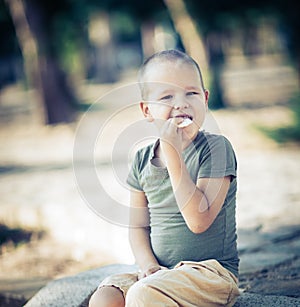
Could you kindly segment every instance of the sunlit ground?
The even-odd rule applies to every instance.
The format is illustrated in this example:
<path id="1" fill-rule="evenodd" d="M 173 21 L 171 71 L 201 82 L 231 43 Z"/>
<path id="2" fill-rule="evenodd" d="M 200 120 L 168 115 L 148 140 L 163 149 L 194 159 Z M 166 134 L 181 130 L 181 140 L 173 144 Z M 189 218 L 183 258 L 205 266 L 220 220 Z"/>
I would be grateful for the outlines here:
<path id="1" fill-rule="evenodd" d="M 0 251 L 0 280 L 40 278 L 50 279 L 78 272 L 90 268 L 113 262 L 133 263 L 133 259 L 127 240 L 127 228 L 119 226 L 96 215 L 93 208 L 83 198 L 74 174 L 72 159 L 74 142 L 78 136 L 79 121 L 73 124 L 50 127 L 41 125 L 37 105 L 20 87 L 13 86 L 0 93 L 0 198 L 0 222 L 12 228 L 20 227 L 33 231 L 46 231 L 42 237 L 34 236 L 28 244 L 19 244 L 17 249 L 11 244 L 5 244 Z M 212 130 L 216 129 L 230 139 L 236 151 L 238 159 L 239 188 L 237 212 L 238 227 L 243 228 L 256 227 L 273 228 L 279 225 L 299 224 L 300 187 L 300 148 L 294 144 L 279 145 L 262 134 L 255 126 L 262 125 L 270 127 L 285 126 L 293 120 L 290 110 L 285 105 L 274 105 L 269 102 L 267 106 L 250 108 L 242 107 L 210 112 L 208 124 L 213 123 Z M 95 149 L 95 164 L 106 193 L 93 190 L 95 185 L 91 183 L 90 193 L 95 193 L 99 206 L 110 201 L 109 197 L 126 204 L 129 195 L 113 172 L 120 166 L 110 165 L 110 143 L 114 143 L 118 135 L 131 120 L 135 121 L 140 115 L 137 109 L 132 108 L 125 110 L 121 109 L 123 101 L 121 96 L 117 101 L 93 112 L 89 117 L 92 126 L 103 128 L 104 123 L 110 118 L 111 132 L 100 136 L 100 142 Z M 106 86 L 82 86 L 80 95 L 94 101 L 108 91 Z M 127 146 L 120 146 L 119 163 L 127 167 L 128 159 Z M 114 110 L 119 110 L 124 119 L 112 115 L 116 114 Z M 82 167 L 86 164 L 83 150 Z M 118 88 L 115 84 L 112 89 Z"/>

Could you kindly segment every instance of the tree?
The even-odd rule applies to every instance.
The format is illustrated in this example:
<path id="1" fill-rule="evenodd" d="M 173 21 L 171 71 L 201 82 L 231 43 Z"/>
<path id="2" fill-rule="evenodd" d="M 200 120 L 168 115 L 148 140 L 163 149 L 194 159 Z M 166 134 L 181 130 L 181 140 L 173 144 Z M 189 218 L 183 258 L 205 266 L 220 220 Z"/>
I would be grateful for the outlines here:
<path id="1" fill-rule="evenodd" d="M 169 11 L 171 17 L 175 26 L 175 28 L 179 34 L 183 43 L 186 52 L 197 61 L 201 68 L 204 72 L 204 76 L 206 76 L 206 72 L 208 65 L 207 61 L 206 50 L 204 46 L 203 40 L 197 28 L 196 24 L 187 11 L 185 4 L 183 0 L 164 0 L 164 2 Z"/>
<path id="2" fill-rule="evenodd" d="M 219 79 L 224 61 L 224 55 L 222 49 L 222 42 L 226 37 L 226 33 L 235 32 L 237 26 L 239 30 L 249 30 L 249 16 L 253 15 L 257 18 L 261 16 L 271 16 L 276 17 L 282 28 L 287 41 L 288 50 L 292 60 L 297 67 L 300 84 L 300 43 L 299 39 L 300 31 L 300 19 L 298 15 L 299 8 L 296 2 L 291 0 L 247 0 L 243 1 L 235 0 L 228 0 L 224 1 L 216 0 L 207 0 L 203 1 L 189 0 L 185 0 L 186 6 L 188 11 L 196 22 L 205 40 L 208 50 L 210 69 L 213 73 L 212 78 L 213 91 L 216 95 L 212 102 L 216 106 L 224 106 L 220 81 Z M 244 32 L 245 39 L 249 39 L 249 36 Z M 252 47 L 256 43 L 251 41 Z"/>
<path id="3" fill-rule="evenodd" d="M 53 45 L 53 34 L 50 30 L 51 19 L 49 7 L 45 7 L 45 2 L 43 3 L 37 0 L 7 0 L 6 2 L 10 11 L 15 27 L 20 47 L 22 51 L 27 79 L 29 85 L 35 87 L 38 91 L 40 98 L 43 102 L 45 113 L 45 122 L 48 124 L 55 124 L 65 122 L 69 122 L 73 120 L 73 110 L 72 105 L 76 104 L 77 100 L 71 87 L 68 82 L 67 75 L 61 67 L 58 54 Z"/>
<path id="4" fill-rule="evenodd" d="M 101 2 L 101 7 L 109 12 L 114 12 L 118 11 L 127 14 L 133 18 L 138 25 L 140 29 L 140 36 L 142 47 L 143 54 L 144 58 L 146 58 L 153 54 L 156 50 L 155 51 L 154 37 L 155 27 L 157 20 L 167 17 L 168 18 L 163 0 L 142 1 L 136 0 L 130 0 L 126 1 L 120 0 L 105 0 Z M 92 3 L 96 0 L 91 0 Z M 98 3 L 100 1 L 95 1 Z"/>

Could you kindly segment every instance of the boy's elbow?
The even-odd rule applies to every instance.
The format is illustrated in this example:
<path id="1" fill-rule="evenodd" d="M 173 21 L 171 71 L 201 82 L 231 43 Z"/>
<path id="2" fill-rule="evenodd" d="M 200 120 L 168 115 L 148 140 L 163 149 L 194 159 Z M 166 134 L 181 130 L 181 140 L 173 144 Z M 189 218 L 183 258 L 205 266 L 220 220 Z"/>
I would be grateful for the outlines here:
<path id="1" fill-rule="evenodd" d="M 211 225 L 214 221 L 215 217 L 211 215 L 209 211 L 206 211 L 202 213 L 197 215 L 198 214 L 190 215 L 183 215 L 185 222 L 190 231 L 196 234 L 200 234 L 203 233 L 208 230 Z"/>
<path id="2" fill-rule="evenodd" d="M 194 233 L 195 234 L 199 234 L 203 233 L 208 229 L 210 225 L 208 224 L 191 223 L 186 225 L 188 226 L 188 227 L 190 231 Z"/>

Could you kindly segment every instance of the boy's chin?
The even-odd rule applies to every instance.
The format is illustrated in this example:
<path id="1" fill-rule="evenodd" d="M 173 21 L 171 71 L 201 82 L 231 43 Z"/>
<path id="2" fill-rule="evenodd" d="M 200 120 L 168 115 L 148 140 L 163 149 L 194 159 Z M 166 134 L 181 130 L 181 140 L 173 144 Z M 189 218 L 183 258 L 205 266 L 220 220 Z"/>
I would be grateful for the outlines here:
<path id="1" fill-rule="evenodd" d="M 197 135 L 199 130 L 196 127 L 196 126 L 192 125 L 184 128 L 181 128 L 184 136 L 185 136 L 186 139 L 194 139 L 196 135 Z M 195 126 L 193 127 L 191 126 Z"/>

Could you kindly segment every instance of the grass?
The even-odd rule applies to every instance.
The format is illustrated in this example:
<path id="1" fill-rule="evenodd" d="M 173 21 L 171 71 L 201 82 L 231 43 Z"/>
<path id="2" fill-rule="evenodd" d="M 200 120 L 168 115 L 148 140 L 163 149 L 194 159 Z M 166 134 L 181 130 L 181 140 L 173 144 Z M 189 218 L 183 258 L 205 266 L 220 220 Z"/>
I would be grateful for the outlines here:
<path id="1" fill-rule="evenodd" d="M 259 126 L 258 129 L 264 133 L 266 135 L 277 142 L 278 143 L 286 143 L 291 142 L 300 143 L 300 92 L 298 92 L 290 99 L 289 103 L 293 116 L 293 122 L 289 125 L 282 127 L 271 128 L 262 126 Z"/>

